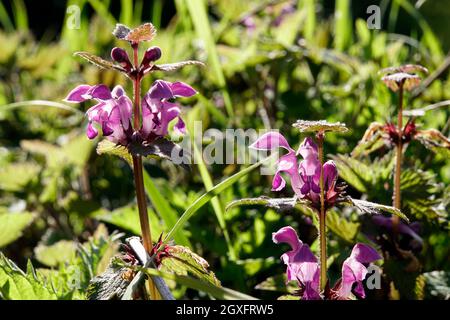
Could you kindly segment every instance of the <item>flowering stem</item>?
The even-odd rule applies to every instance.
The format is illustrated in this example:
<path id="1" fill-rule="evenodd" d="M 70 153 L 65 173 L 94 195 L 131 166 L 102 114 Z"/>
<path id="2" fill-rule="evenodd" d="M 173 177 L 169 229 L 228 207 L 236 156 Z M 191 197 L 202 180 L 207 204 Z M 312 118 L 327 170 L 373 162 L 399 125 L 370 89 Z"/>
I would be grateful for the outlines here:
<path id="1" fill-rule="evenodd" d="M 400 183 L 401 175 L 402 156 L 403 148 L 402 141 L 403 131 L 402 133 L 403 127 L 403 81 L 399 85 L 399 103 L 398 112 L 397 129 L 399 137 L 396 147 L 396 161 L 394 181 L 394 187 L 393 206 L 398 209 L 401 209 L 401 181 Z M 399 216 L 393 216 L 393 227 L 395 232 L 399 223 Z"/>
<path id="2" fill-rule="evenodd" d="M 327 281 L 327 270 L 326 237 L 326 217 L 325 202 L 324 181 L 323 158 L 323 147 L 324 133 L 320 131 L 317 135 L 318 143 L 318 155 L 320 163 L 320 202 L 319 225 L 319 233 L 320 255 L 320 286 L 321 290 L 325 289 Z"/>
<path id="3" fill-rule="evenodd" d="M 143 245 L 146 251 L 150 253 L 153 247 L 152 243 L 151 232 L 149 221 L 145 191 L 143 179 L 143 170 L 142 157 L 137 155 L 133 155 L 133 168 L 136 193 L 139 215 L 142 237 Z M 133 91 L 134 95 L 133 112 L 134 117 L 133 120 L 134 130 L 138 131 L 141 125 L 140 98 L 141 77 L 138 71 L 139 64 L 138 63 L 138 44 L 132 44 L 134 60 L 134 66 L 135 74 L 133 78 Z M 153 282 L 149 279 L 148 286 L 151 300 L 153 300 L 158 298 L 157 290 Z"/>

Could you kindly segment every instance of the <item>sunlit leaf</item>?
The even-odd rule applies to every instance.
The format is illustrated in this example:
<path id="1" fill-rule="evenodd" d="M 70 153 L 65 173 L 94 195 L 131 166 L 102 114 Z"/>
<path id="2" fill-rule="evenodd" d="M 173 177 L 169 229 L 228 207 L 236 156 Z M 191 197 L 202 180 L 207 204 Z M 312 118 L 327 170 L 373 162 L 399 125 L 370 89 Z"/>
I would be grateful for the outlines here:
<path id="1" fill-rule="evenodd" d="M 4 212 L 0 211 L 0 248 L 5 246 L 19 238 L 22 234 L 23 230 L 27 228 L 34 219 L 34 215 L 30 213 L 12 213 Z"/>
<path id="2" fill-rule="evenodd" d="M 120 71 L 125 72 L 125 69 L 120 66 L 113 63 L 109 61 L 105 60 L 100 57 L 99 57 L 87 52 L 77 52 L 73 54 L 79 56 L 100 68 L 109 69 L 114 69 Z"/>
<path id="3" fill-rule="evenodd" d="M 34 253 L 38 261 L 43 264 L 51 267 L 55 267 L 62 263 L 67 263 L 71 261 L 75 257 L 76 249 L 76 245 L 73 241 L 65 240 L 61 240 L 51 245 L 40 244 L 34 249 Z"/>
<path id="4" fill-rule="evenodd" d="M 401 211 L 393 207 L 375 203 L 363 200 L 354 199 L 350 197 L 346 197 L 344 202 L 341 203 L 353 206 L 357 209 L 363 214 L 367 214 L 371 215 L 376 214 L 389 213 L 397 216 L 403 219 L 409 223 L 409 220 Z"/>
<path id="5" fill-rule="evenodd" d="M 345 124 L 338 122 L 334 123 L 330 123 L 325 120 L 316 121 L 298 120 L 292 126 L 296 128 L 301 132 L 325 132 L 329 131 L 336 132 L 347 132 L 348 130 Z"/>

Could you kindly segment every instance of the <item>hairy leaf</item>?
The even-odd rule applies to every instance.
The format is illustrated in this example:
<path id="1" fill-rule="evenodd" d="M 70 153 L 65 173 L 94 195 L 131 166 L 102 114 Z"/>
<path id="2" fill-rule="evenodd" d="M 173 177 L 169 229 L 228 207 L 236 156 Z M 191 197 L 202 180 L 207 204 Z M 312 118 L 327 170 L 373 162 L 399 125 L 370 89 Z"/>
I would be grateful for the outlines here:
<path id="1" fill-rule="evenodd" d="M 132 158 L 126 147 L 119 145 L 116 144 L 106 139 L 99 142 L 96 150 L 99 155 L 105 154 L 109 154 L 121 157 L 123 159 L 129 163 L 131 166 L 132 164 Z"/>
<path id="2" fill-rule="evenodd" d="M 334 123 L 330 123 L 325 120 L 316 121 L 298 120 L 292 126 L 296 128 L 301 132 L 324 132 L 328 131 L 339 132 L 347 132 L 348 130 L 345 124 L 338 122 Z"/>
<path id="3" fill-rule="evenodd" d="M 171 71 L 175 71 L 185 66 L 192 65 L 196 65 L 204 67 L 205 66 L 203 62 L 192 60 L 187 60 L 189 61 L 184 61 L 175 63 L 156 65 L 155 65 L 148 71 L 163 71 L 167 72 Z"/>
<path id="4" fill-rule="evenodd" d="M 125 36 L 124 39 L 134 43 L 138 43 L 142 41 L 151 41 L 156 35 L 156 30 L 154 26 L 150 23 L 146 23 L 129 31 Z M 115 33 L 119 33 L 119 35 L 126 32 L 125 31 L 127 30 L 123 30 L 124 32 L 120 32 L 121 30 Z M 118 28 L 123 29 L 121 26 Z"/>
<path id="5" fill-rule="evenodd" d="M 356 208 L 362 213 L 371 215 L 376 214 L 389 213 L 397 216 L 403 219 L 409 223 L 409 220 L 401 211 L 393 207 L 385 205 L 375 203 L 363 200 L 353 199 L 350 197 L 346 197 L 342 203 L 348 205 L 354 206 Z"/>
<path id="6" fill-rule="evenodd" d="M 127 71 L 126 70 L 120 66 L 115 64 L 100 57 L 99 57 L 87 52 L 76 52 L 73 54 L 79 56 L 93 64 L 100 68 L 109 69 L 114 69 L 123 72 Z"/>
<path id="7" fill-rule="evenodd" d="M 358 144 L 351 153 L 352 157 L 356 157 L 365 156 L 376 150 L 380 148 L 384 145 L 383 134 L 383 125 L 375 122 L 370 124 L 363 137 Z"/>
<path id="8" fill-rule="evenodd" d="M 126 26 L 127 25 L 121 24 L 116 24 L 115 28 L 112 33 L 116 38 L 121 40 L 125 40 L 126 36 L 130 33 L 131 29 Z"/>
<path id="9" fill-rule="evenodd" d="M 238 206 L 261 205 L 280 211 L 284 211 L 292 209 L 297 205 L 306 206 L 310 203 L 306 200 L 291 198 L 272 198 L 263 196 L 256 198 L 251 198 L 241 199 L 233 201 L 227 205 L 226 209 L 227 211 L 233 208 Z"/>
<path id="10" fill-rule="evenodd" d="M 427 130 L 420 130 L 415 134 L 414 138 L 421 142 L 425 147 L 431 150 L 436 153 L 441 154 L 446 158 L 450 158 L 450 140 L 437 130 L 433 129 Z"/>
<path id="11" fill-rule="evenodd" d="M 160 269 L 162 271 L 172 272 L 179 275 L 186 275 L 190 274 L 203 281 L 208 282 L 216 286 L 221 286 L 220 282 L 212 271 L 209 270 L 209 265 L 207 261 L 186 247 L 177 245 L 175 246 L 170 246 L 166 249 L 169 256 L 162 259 Z"/>

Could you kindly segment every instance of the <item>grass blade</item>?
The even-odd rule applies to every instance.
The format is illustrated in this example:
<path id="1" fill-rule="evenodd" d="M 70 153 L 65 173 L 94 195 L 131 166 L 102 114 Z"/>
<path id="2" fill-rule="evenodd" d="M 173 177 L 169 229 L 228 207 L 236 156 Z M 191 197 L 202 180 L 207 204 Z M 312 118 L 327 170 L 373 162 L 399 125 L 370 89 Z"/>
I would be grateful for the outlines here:
<path id="1" fill-rule="evenodd" d="M 253 297 L 237 291 L 227 288 L 215 286 L 209 283 L 188 276 L 172 274 L 173 273 L 162 272 L 152 268 L 143 269 L 144 272 L 152 276 L 156 276 L 177 282 L 177 283 L 196 290 L 204 292 L 212 296 L 217 299 L 222 300 L 258 300 Z"/>
<path id="2" fill-rule="evenodd" d="M 241 178 L 248 174 L 252 171 L 260 166 L 272 157 L 268 157 L 244 169 L 223 181 L 218 184 L 212 188 L 200 197 L 190 205 L 177 222 L 171 231 L 169 232 L 164 240 L 166 244 L 173 236 L 199 209 L 214 197 L 216 196 L 236 182 Z"/>
<path id="3" fill-rule="evenodd" d="M 219 58 L 211 27 L 208 18 L 205 3 L 203 0 L 187 0 L 186 4 L 196 31 L 198 37 L 204 41 L 208 55 L 208 59 L 211 66 L 215 81 L 220 88 L 223 96 L 226 110 L 227 110 L 228 116 L 233 117 L 234 113 L 230 96 L 226 87 L 226 81 Z"/>

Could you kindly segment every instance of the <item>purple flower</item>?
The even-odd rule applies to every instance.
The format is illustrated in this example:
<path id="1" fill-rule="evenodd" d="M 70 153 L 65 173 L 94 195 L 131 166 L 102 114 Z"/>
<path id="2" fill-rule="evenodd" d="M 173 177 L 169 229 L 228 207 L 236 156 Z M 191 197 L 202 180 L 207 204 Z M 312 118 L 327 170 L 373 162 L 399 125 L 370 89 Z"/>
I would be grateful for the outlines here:
<path id="1" fill-rule="evenodd" d="M 317 259 L 310 250 L 308 245 L 302 243 L 293 227 L 287 226 L 272 234 L 273 243 L 288 243 L 291 247 L 291 251 L 284 253 L 281 257 L 282 261 L 287 265 L 287 281 L 297 281 L 302 290 L 302 297 L 306 300 L 311 300 L 320 299 L 319 290 L 319 277 L 320 273 Z"/>
<path id="2" fill-rule="evenodd" d="M 339 286 L 336 291 L 339 298 L 342 299 L 349 299 L 351 295 L 353 285 L 356 284 L 356 285 L 353 291 L 358 297 L 365 298 L 364 288 L 362 283 L 367 274 L 367 270 L 366 266 L 372 262 L 381 259 L 381 257 L 376 250 L 369 246 L 364 244 L 359 243 L 354 246 L 350 256 L 344 261 L 342 268 L 342 278 Z"/>
<path id="3" fill-rule="evenodd" d="M 86 113 L 89 121 L 86 133 L 89 139 L 93 139 L 99 134 L 93 123 L 98 124 L 102 129 L 103 135 L 113 142 L 126 145 L 131 132 L 132 103 L 125 93 L 121 86 L 117 86 L 111 91 L 104 84 L 91 86 L 87 85 L 81 85 L 72 90 L 64 100 L 73 103 L 78 103 L 93 99 L 99 103 L 88 109 Z"/>
<path id="4" fill-rule="evenodd" d="M 96 124 L 102 128 L 102 134 L 111 141 L 126 146 L 132 141 L 134 131 L 131 125 L 133 113 L 131 100 L 127 97 L 124 90 L 121 86 L 116 86 L 111 92 L 107 86 L 102 84 L 93 86 L 87 85 L 80 85 L 73 89 L 64 100 L 71 103 L 78 103 L 93 99 L 98 103 L 86 111 L 89 121 L 86 132 L 89 139 L 93 139 L 98 135 L 98 131 L 94 124 Z M 172 101 L 177 97 L 187 97 L 197 94 L 195 90 L 187 84 L 180 82 L 171 83 L 163 80 L 156 80 L 144 98 L 142 104 L 142 125 L 140 129 L 140 135 L 144 140 L 151 141 L 159 137 L 165 137 L 168 133 L 168 125 L 173 119 L 178 118 L 178 121 L 174 129 L 184 134 L 185 128 L 185 124 L 179 116 L 181 111 L 180 106 Z M 116 50 L 115 55 L 123 54 L 120 50 Z"/>
<path id="5" fill-rule="evenodd" d="M 178 121 L 173 128 L 180 133 L 185 133 L 185 124 L 179 116 L 180 112 L 181 112 L 180 107 L 177 103 L 171 102 L 177 97 L 189 97 L 194 95 L 197 93 L 193 88 L 186 84 L 181 82 L 175 82 L 173 83 L 157 79 L 144 97 L 142 113 L 143 119 L 141 131 L 142 136 L 146 139 L 150 139 L 160 136 L 164 136 L 168 134 L 168 125 L 173 119 L 178 118 Z"/>
<path id="6" fill-rule="evenodd" d="M 319 287 L 320 267 L 317 259 L 313 254 L 307 245 L 302 243 L 294 229 L 289 225 L 272 234 L 273 243 L 286 243 L 291 246 L 291 250 L 285 253 L 280 257 L 287 267 L 287 281 L 297 281 L 300 288 L 300 294 L 304 300 L 311 300 L 322 299 L 320 293 Z M 367 274 L 367 265 L 374 261 L 382 259 L 376 250 L 369 246 L 364 244 L 358 243 L 353 248 L 350 256 L 344 262 L 342 266 L 342 277 L 331 291 L 333 292 L 332 296 L 326 298 L 337 299 L 349 299 L 353 293 L 361 298 L 365 297 L 363 282 Z M 356 284 L 355 288 L 352 287 Z"/>
<path id="7" fill-rule="evenodd" d="M 291 148 L 284 136 L 277 132 L 268 132 L 255 141 L 249 148 L 260 150 L 274 150 L 281 147 L 289 152 L 278 159 L 275 175 L 272 184 L 272 191 L 280 191 L 285 187 L 286 183 L 281 174 L 285 173 L 289 176 L 292 188 L 298 198 L 306 198 L 310 200 L 315 204 L 318 205 L 320 201 L 320 162 L 318 158 L 318 148 L 311 137 L 307 137 L 300 146 L 297 153 Z M 333 161 L 328 161 L 323 165 L 324 177 L 324 189 L 327 206 L 331 206 L 337 198 L 339 193 L 336 187 L 336 183 L 338 175 L 336 166 Z M 303 160 L 299 163 L 295 154 L 303 156 Z"/>
<path id="8" fill-rule="evenodd" d="M 423 240 L 418 234 L 420 227 L 420 223 L 414 222 L 408 225 L 401 221 L 400 220 L 396 230 L 401 234 L 404 234 L 410 236 L 412 240 L 410 244 L 412 248 L 416 249 L 421 247 L 423 244 Z M 394 227 L 392 217 L 385 217 L 380 215 L 378 216 L 373 216 L 372 221 L 377 225 L 385 228 L 388 230 L 392 231 Z"/>

